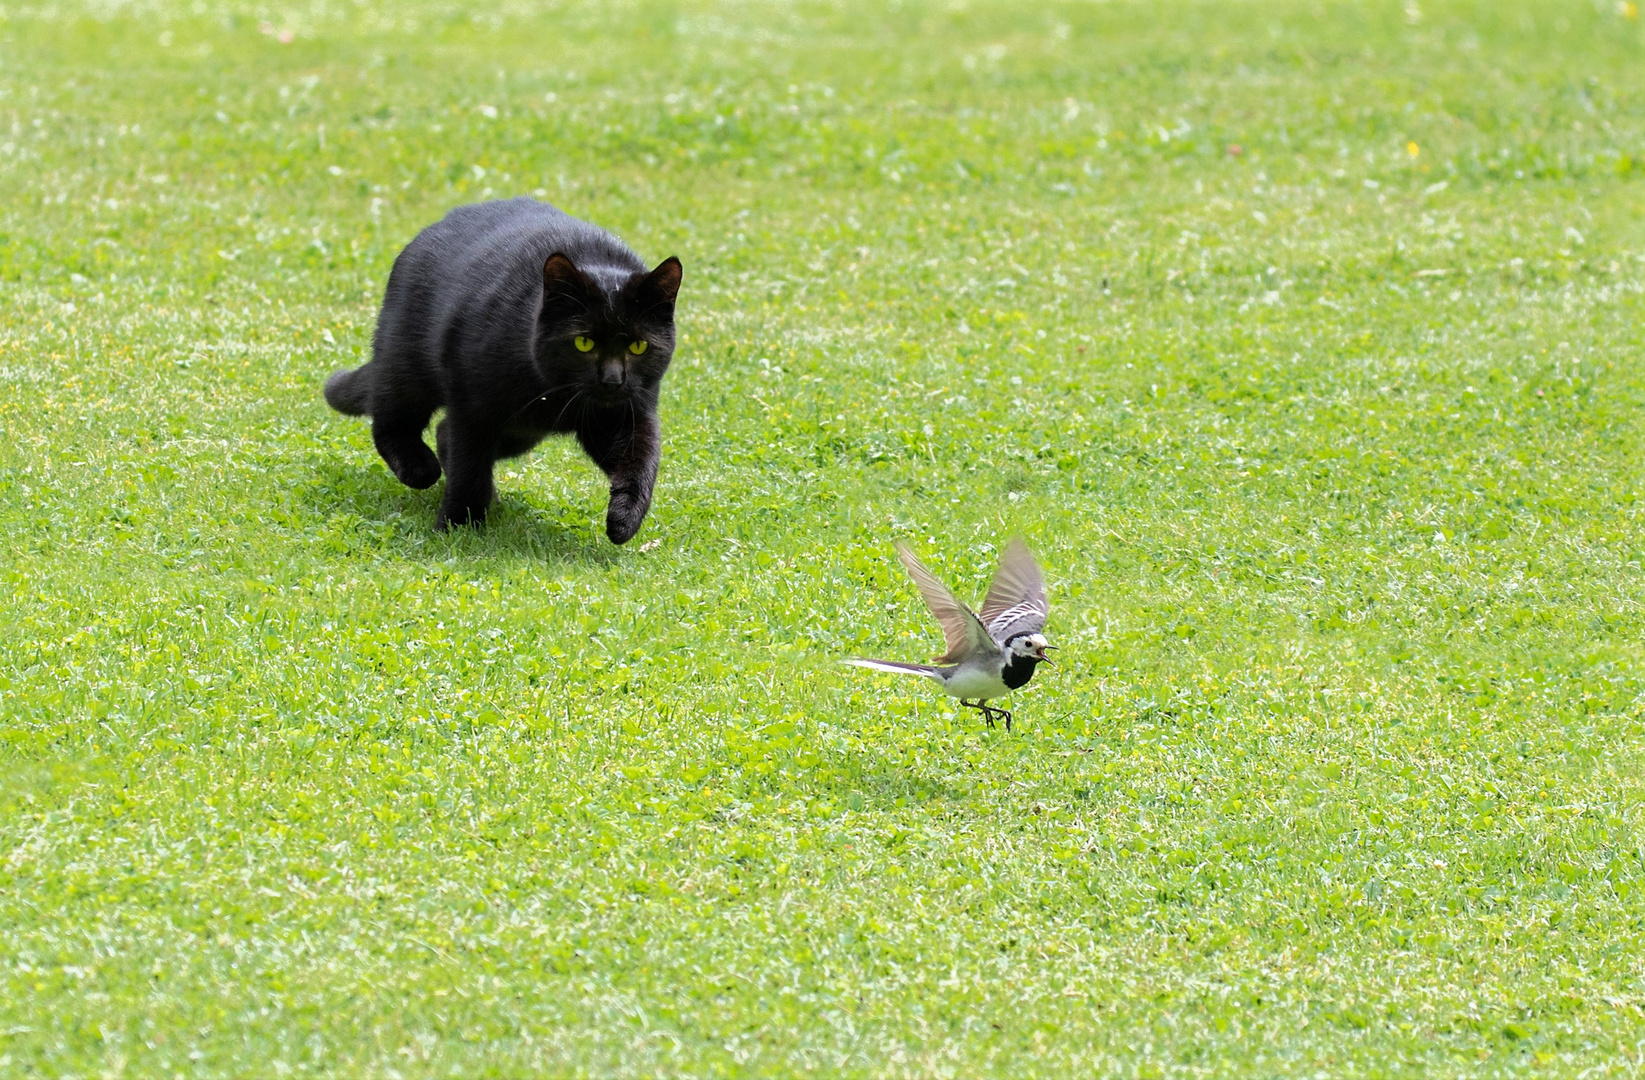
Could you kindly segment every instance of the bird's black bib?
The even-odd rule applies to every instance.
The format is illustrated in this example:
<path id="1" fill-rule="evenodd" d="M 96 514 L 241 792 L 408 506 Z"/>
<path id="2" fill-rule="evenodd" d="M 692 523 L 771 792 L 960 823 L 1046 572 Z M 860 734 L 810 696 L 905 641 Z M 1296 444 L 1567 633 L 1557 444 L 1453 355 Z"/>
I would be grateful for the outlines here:
<path id="1" fill-rule="evenodd" d="M 1015 690 L 1027 684 L 1034 674 L 1038 661 L 1032 657 L 1020 656 L 1012 656 L 1001 672 L 1001 677 L 1004 684 L 1009 690 Z"/>

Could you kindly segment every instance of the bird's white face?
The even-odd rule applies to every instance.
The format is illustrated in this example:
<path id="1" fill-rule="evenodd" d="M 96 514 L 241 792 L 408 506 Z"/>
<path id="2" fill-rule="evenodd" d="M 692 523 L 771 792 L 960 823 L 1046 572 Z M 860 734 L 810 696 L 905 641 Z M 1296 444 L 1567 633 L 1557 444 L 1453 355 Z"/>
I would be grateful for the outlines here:
<path id="1" fill-rule="evenodd" d="M 1046 650 L 1054 648 L 1042 634 L 1036 633 L 1015 638 L 1010 644 L 1009 648 L 1012 655 L 1017 656 L 1028 657 L 1041 662 L 1051 662 L 1046 654 Z"/>

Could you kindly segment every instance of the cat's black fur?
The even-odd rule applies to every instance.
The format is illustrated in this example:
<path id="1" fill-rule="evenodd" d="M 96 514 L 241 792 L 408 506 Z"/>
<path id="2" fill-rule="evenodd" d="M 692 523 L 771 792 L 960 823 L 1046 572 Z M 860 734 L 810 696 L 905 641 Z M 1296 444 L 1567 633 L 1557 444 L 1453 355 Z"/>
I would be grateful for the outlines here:
<path id="1" fill-rule="evenodd" d="M 332 374 L 323 388 L 327 402 L 340 413 L 371 416 L 375 447 L 394 474 L 407 486 L 422 489 L 447 476 L 435 527 L 482 522 L 494 496 L 494 461 L 521 454 L 552 433 L 572 433 L 610 480 L 606 535 L 620 545 L 635 535 L 649 508 L 659 457 L 658 392 L 675 347 L 674 305 L 683 269 L 672 256 L 650 271 L 628 247 L 607 232 L 529 197 L 460 206 L 416 236 L 397 258 L 390 274 L 368 365 Z M 446 411 L 436 430 L 437 456 L 421 437 L 435 410 Z M 594 350 L 582 353 L 573 344 L 578 337 L 593 339 Z M 635 340 L 647 343 L 641 356 L 628 349 Z"/>

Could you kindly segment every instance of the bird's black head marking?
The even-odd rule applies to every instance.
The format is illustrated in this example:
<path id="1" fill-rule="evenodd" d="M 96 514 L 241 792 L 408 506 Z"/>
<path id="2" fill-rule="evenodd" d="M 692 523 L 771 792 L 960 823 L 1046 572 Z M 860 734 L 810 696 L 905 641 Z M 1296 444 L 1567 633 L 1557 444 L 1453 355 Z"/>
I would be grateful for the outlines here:
<path id="1" fill-rule="evenodd" d="M 1005 664 L 1001 673 L 1002 680 L 1009 689 L 1014 690 L 1029 683 L 1039 663 L 1048 661 L 1044 651 L 1050 647 L 1043 636 L 1037 633 L 1014 635 L 1005 642 L 1002 649 L 1005 656 Z"/>

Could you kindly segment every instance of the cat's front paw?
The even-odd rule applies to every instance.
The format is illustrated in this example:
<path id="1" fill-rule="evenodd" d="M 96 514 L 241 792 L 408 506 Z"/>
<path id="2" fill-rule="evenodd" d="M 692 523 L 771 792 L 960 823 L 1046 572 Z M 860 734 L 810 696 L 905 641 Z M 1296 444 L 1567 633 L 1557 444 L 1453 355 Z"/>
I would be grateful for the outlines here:
<path id="1" fill-rule="evenodd" d="M 613 491 L 609 502 L 606 523 L 606 532 L 612 543 L 620 545 L 626 543 L 639 531 L 649 506 L 649 500 L 633 493 Z"/>

